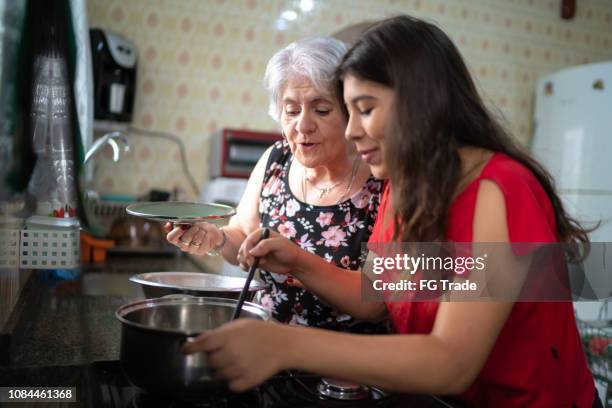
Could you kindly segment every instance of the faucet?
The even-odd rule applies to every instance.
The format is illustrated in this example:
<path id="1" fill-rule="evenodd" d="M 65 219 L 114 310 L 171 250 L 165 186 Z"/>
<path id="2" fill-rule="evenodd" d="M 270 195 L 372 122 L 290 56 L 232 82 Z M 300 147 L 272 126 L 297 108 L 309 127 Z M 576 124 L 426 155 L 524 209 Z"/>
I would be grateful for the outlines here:
<path id="1" fill-rule="evenodd" d="M 130 147 L 128 138 L 123 134 L 119 131 L 114 131 L 105 134 L 105 135 L 98 139 L 93 143 L 91 148 L 86 152 L 84 160 L 84 164 L 88 162 L 104 145 L 108 143 L 112 147 L 113 151 L 113 161 L 116 162 L 119 160 L 119 147 L 115 139 L 119 139 L 123 142 L 124 146 L 123 152 L 126 153 L 130 151 Z"/>
<path id="2" fill-rule="evenodd" d="M 86 153 L 84 158 L 83 167 L 108 143 L 113 149 L 113 161 L 116 162 L 119 160 L 120 149 L 116 139 L 122 140 L 124 146 L 123 150 L 125 154 L 130 151 L 130 146 L 128 138 L 119 131 L 113 131 L 105 134 L 94 142 L 91 147 Z M 99 219 L 98 219 L 94 209 L 88 210 L 95 215 L 88 215 L 89 221 L 89 230 L 94 236 L 101 237 L 105 236 L 108 232 Z M 91 206 L 95 208 L 96 203 L 99 199 L 99 194 L 84 187 L 85 193 L 85 202 L 91 202 L 90 206 L 86 203 L 85 207 Z M 88 180 L 86 175 L 85 180 Z"/>

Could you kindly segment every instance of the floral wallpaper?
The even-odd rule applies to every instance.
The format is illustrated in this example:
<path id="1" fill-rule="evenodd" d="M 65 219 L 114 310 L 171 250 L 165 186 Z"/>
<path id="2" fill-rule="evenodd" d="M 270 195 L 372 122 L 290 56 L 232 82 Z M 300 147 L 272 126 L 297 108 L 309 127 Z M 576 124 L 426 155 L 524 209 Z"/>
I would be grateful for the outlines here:
<path id="1" fill-rule="evenodd" d="M 605 0 L 577 0 L 576 16 L 570 20 L 560 19 L 561 0 L 555 0 L 257 0 L 89 0 L 88 7 L 90 26 L 113 30 L 132 40 L 139 48 L 139 60 L 134 125 L 145 129 L 172 132 L 186 144 L 188 165 L 200 187 L 208 178 L 209 137 L 217 130 L 228 127 L 277 132 L 277 126 L 267 114 L 267 96 L 261 83 L 266 63 L 275 51 L 292 41 L 307 36 L 332 34 L 351 25 L 400 13 L 408 13 L 437 23 L 448 33 L 461 50 L 487 101 L 505 120 L 506 125 L 521 142 L 528 143 L 531 132 L 534 86 L 537 77 L 565 67 L 612 59 L 612 2 Z M 181 169 L 178 147 L 169 141 L 130 135 L 133 150 L 123 159 L 114 164 L 110 148 L 96 158 L 93 188 L 103 193 L 140 195 L 152 188 L 171 190 L 178 187 L 188 199 L 195 197 Z"/>

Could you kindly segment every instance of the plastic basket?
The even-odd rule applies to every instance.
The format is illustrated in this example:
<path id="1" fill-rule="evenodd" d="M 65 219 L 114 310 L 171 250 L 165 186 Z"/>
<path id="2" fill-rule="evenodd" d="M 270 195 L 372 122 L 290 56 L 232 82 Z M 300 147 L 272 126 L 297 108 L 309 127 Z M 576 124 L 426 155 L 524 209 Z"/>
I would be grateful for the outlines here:
<path id="1" fill-rule="evenodd" d="M 609 321 L 586 321 L 577 319 L 577 323 L 586 357 L 590 368 L 595 378 L 605 383 L 609 386 L 612 384 L 612 328 Z"/>
<path id="2" fill-rule="evenodd" d="M 29 229 L 21 230 L 20 257 L 20 267 L 30 269 L 70 269 L 80 267 L 80 234 L 77 228 L 59 230 L 47 229 Z"/>
<path id="3" fill-rule="evenodd" d="M 19 229 L 0 229 L 0 268 L 8 268 L 17 267 L 19 263 L 19 253 L 20 231 Z"/>
<path id="4" fill-rule="evenodd" d="M 608 306 L 610 302 L 610 298 L 606 298 L 602 303 L 600 307 L 597 320 L 585 320 L 579 319 L 576 315 L 576 321 L 589 367 L 594 377 L 597 381 L 599 391 L 605 407 L 612 407 L 612 322 L 608 317 Z"/>

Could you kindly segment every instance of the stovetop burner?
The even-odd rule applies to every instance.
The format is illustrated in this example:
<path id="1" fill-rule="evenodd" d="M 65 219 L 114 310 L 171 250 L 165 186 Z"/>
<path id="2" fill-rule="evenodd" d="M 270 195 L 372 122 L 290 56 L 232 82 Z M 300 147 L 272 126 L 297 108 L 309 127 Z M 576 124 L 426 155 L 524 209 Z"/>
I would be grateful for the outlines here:
<path id="1" fill-rule="evenodd" d="M 349 400 L 353 401 L 358 400 L 362 400 L 368 397 L 370 390 L 368 387 L 332 378 L 322 378 L 320 383 L 318 384 L 317 389 L 322 396 L 338 400 Z"/>
<path id="2" fill-rule="evenodd" d="M 365 407 L 405 407 L 442 408 L 458 407 L 458 405 L 451 405 L 439 398 L 432 396 L 423 396 L 388 394 L 374 388 L 370 388 L 303 373 L 285 372 L 273 377 L 260 386 L 241 394 L 227 393 L 212 395 L 204 395 L 196 400 L 184 401 L 172 399 L 167 396 L 160 396 L 148 394 L 130 384 L 124 376 L 118 361 L 91 363 L 85 370 L 85 377 L 80 394 L 83 398 L 81 406 L 96 408 L 229 408 L 281 408 L 348 407 L 352 408 Z"/>
<path id="3" fill-rule="evenodd" d="M 270 405 L 270 407 L 394 407 L 406 406 L 399 403 L 399 395 L 387 394 L 375 388 L 370 388 L 336 380 L 328 379 L 323 379 L 319 376 L 302 373 L 285 372 L 274 377 L 259 388 L 265 396 L 269 396 L 272 401 L 285 401 L 285 404 Z M 330 396 L 321 392 L 321 388 L 330 390 Z M 349 395 L 355 398 L 349 400 Z M 345 395 L 340 395 L 343 390 Z"/>

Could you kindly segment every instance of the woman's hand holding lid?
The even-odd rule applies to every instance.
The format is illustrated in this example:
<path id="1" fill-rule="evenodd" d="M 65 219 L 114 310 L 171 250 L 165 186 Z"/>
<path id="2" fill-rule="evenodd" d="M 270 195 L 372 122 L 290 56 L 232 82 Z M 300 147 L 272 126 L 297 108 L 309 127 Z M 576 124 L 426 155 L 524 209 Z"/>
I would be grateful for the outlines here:
<path id="1" fill-rule="evenodd" d="M 172 224 L 168 222 L 164 226 L 164 230 L 167 234 L 167 241 L 178 247 L 184 252 L 197 255 L 207 255 L 211 250 L 215 249 L 224 238 L 223 233 L 218 227 L 211 223 L 203 222 L 192 224 Z"/>

